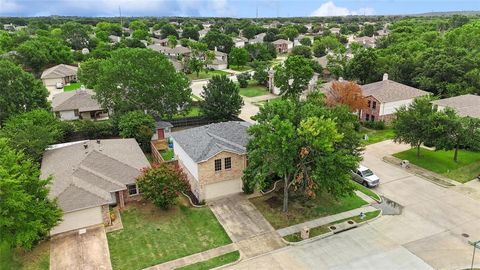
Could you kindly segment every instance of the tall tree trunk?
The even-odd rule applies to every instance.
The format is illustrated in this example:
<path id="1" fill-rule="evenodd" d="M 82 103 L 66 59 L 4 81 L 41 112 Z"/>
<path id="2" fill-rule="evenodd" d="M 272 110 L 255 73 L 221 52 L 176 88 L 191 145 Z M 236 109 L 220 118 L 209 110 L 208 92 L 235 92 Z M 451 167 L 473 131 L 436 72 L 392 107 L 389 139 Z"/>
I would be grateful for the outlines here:
<path id="1" fill-rule="evenodd" d="M 420 156 L 420 144 L 418 144 L 417 147 L 417 152 L 416 155 L 418 159 Z"/>
<path id="2" fill-rule="evenodd" d="M 283 208 L 283 212 L 287 212 L 288 210 L 288 177 L 286 174 L 284 177 L 284 191 Z"/>
<path id="3" fill-rule="evenodd" d="M 459 146 L 457 143 L 455 146 L 454 157 L 454 161 L 457 162 L 458 160 L 458 152 Z"/>

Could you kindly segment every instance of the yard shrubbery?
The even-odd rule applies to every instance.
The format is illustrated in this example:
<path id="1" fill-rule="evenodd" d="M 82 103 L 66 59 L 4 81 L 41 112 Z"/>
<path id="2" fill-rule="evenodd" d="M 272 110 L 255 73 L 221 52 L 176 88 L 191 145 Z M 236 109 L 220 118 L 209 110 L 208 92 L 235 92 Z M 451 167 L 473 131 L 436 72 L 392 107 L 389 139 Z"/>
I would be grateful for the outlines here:
<path id="1" fill-rule="evenodd" d="M 64 122 L 65 140 L 68 141 L 79 139 L 97 139 L 110 138 L 116 136 L 118 136 L 118 132 L 114 125 L 112 119 L 100 121 L 84 120 L 80 120 Z"/>

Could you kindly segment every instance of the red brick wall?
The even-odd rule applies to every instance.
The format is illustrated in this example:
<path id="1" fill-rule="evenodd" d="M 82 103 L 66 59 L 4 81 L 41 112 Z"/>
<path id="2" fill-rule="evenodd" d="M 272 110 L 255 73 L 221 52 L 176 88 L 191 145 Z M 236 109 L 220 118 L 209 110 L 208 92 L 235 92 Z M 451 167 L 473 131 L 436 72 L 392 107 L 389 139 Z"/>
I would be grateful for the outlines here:
<path id="1" fill-rule="evenodd" d="M 371 96 L 366 97 L 366 98 L 369 103 L 369 107 L 365 109 L 363 109 L 361 115 L 360 120 L 363 121 L 367 121 L 367 113 L 369 116 L 369 120 L 370 122 L 372 118 L 370 117 L 374 116 L 375 121 L 377 121 L 382 120 L 379 114 L 380 114 L 380 107 L 381 103 L 373 97 Z M 373 108 L 374 101 L 376 104 L 375 108 Z"/>

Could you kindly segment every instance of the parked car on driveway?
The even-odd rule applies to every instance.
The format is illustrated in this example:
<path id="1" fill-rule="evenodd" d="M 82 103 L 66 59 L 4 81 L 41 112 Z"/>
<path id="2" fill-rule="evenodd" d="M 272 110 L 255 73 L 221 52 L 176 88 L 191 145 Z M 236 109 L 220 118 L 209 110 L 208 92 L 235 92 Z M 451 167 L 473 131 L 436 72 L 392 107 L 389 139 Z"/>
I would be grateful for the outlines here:
<path id="1" fill-rule="evenodd" d="M 355 172 L 352 172 L 353 179 L 357 182 L 367 187 L 374 187 L 378 185 L 380 181 L 380 179 L 368 168 L 364 166 L 360 165 L 359 166 Z"/>

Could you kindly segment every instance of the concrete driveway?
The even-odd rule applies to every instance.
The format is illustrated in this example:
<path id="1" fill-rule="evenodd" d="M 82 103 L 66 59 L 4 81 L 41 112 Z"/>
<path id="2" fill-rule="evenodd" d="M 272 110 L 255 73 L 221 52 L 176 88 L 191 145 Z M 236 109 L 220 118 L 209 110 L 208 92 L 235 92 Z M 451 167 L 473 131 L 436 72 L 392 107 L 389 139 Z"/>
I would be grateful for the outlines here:
<path id="1" fill-rule="evenodd" d="M 86 233 L 81 235 L 74 233 L 54 238 L 51 242 L 50 259 L 50 270 L 80 269 L 83 270 L 111 270 L 112 268 L 110 260 L 109 249 L 104 227 L 100 226 L 95 228 L 87 229 Z"/>
<path id="2" fill-rule="evenodd" d="M 480 240 L 480 202 L 473 197 L 463 193 L 457 188 L 443 188 L 382 161 L 382 157 L 409 148 L 408 146 L 395 144 L 389 140 L 367 147 L 362 163 L 374 171 L 382 181 L 376 191 L 404 207 L 401 215 L 383 217 L 359 228 L 301 246 L 291 246 L 251 260 L 246 260 L 238 265 L 231 267 L 231 269 L 248 269 L 270 267 L 277 269 L 449 269 L 465 269 L 470 267 L 472 256 L 472 246 L 468 245 L 469 240 Z M 480 255 L 475 262 L 476 267 L 480 267 Z"/>

